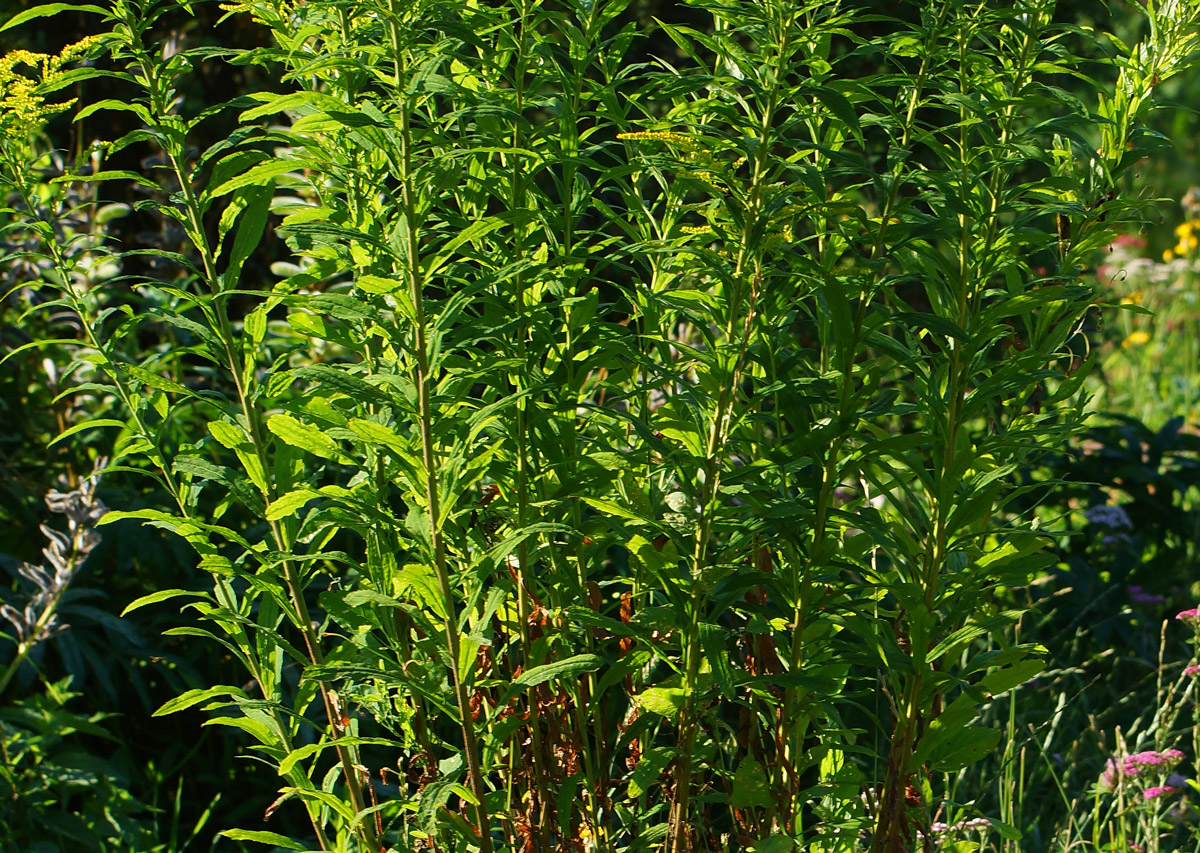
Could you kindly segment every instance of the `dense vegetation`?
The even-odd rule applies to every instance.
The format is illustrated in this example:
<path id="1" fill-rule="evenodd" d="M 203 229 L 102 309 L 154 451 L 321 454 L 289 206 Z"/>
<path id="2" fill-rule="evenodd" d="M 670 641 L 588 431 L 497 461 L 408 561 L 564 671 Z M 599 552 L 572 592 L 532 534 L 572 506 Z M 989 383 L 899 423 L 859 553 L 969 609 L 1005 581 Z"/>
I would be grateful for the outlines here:
<path id="1" fill-rule="evenodd" d="M 1185 84 L 1200 33 L 1200 6 L 1175 0 L 1100 16 L 1032 0 L 999 7 L 948 0 L 875 9 L 828 2 L 694 3 L 684 10 L 611 0 L 385 0 L 206 4 L 117 0 L 97 6 L 50 3 L 10 16 L 5 34 L 41 28 L 36 42 L 0 58 L 3 273 L 5 566 L 12 571 L 0 665 L 0 847 L 6 850 L 821 851 L 1200 849 L 1194 791 L 1200 736 L 1195 706 L 1197 415 L 1197 198 L 1179 191 L 1184 219 L 1165 243 L 1148 182 L 1173 161 L 1155 109 Z M 55 44 L 53 24 L 68 21 L 87 36 Z"/>

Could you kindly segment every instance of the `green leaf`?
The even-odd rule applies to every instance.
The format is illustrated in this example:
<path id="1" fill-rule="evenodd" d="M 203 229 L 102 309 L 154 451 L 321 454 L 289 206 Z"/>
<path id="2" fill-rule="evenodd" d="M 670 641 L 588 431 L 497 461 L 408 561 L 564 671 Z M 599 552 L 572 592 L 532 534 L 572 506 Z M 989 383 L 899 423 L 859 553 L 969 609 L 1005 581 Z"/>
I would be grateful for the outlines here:
<path id="1" fill-rule="evenodd" d="M 911 760 L 911 767 L 925 762 L 932 752 L 964 729 L 977 715 L 976 703 L 969 696 L 964 694 L 955 699 L 929 725 L 918 743 Z"/>
<path id="2" fill-rule="evenodd" d="M 102 171 L 87 175 L 78 175 L 72 174 L 63 181 L 89 183 L 116 180 L 127 180 L 144 187 L 156 190 L 162 190 L 158 183 L 136 172 L 116 170 L 112 171 Z"/>
<path id="3" fill-rule="evenodd" d="M 124 421 L 113 419 L 97 419 L 80 422 L 70 427 L 56 437 L 45 446 L 52 447 L 61 441 L 67 438 L 87 430 L 106 427 L 113 427 L 128 428 L 128 424 Z"/>
<path id="4" fill-rule="evenodd" d="M 373 275 L 359 275 L 355 281 L 356 286 L 368 293 L 375 294 L 391 294 L 406 289 L 407 285 L 401 280 L 385 278 Z"/>
<path id="5" fill-rule="evenodd" d="M 123 364 L 120 369 L 147 386 L 166 391 L 192 397 L 196 396 L 194 392 L 177 382 L 135 365 Z"/>
<path id="6" fill-rule="evenodd" d="M 678 753 L 678 749 L 671 747 L 654 747 L 643 752 L 639 759 L 636 767 L 629 780 L 627 792 L 629 798 L 636 799 L 649 790 L 652 785 L 658 780 L 663 771 Z"/>
<path id="7" fill-rule="evenodd" d="M 523 691 L 549 681 L 576 677 L 585 673 L 595 671 L 602 665 L 603 661 L 599 656 L 592 654 L 581 654 L 566 659 L 534 667 L 522 673 L 509 687 L 499 705 L 502 706 Z"/>
<path id="8" fill-rule="evenodd" d="M 734 777 L 732 793 L 730 804 L 737 808 L 757 807 L 768 808 L 772 805 L 768 776 L 762 764 L 752 758 L 745 758 L 739 764 Z"/>
<path id="9" fill-rule="evenodd" d="M 990 696 L 996 696 L 1004 693 L 1030 680 L 1046 668 L 1045 661 L 1038 659 L 1022 661 L 1011 666 L 991 672 L 982 679 L 979 686 Z"/>
<path id="10" fill-rule="evenodd" d="M 247 695 L 239 688 L 226 685 L 218 685 L 210 688 L 198 688 L 192 689 L 168 701 L 151 715 L 156 717 L 168 715 L 188 708 L 199 703 L 218 696 L 232 696 L 245 699 Z"/>
<path id="11" fill-rule="evenodd" d="M 428 784 L 421 790 L 418 802 L 417 823 L 426 834 L 432 837 L 436 837 L 438 830 L 438 817 L 452 792 L 454 781 L 447 779 L 441 779 Z"/>
<path id="12" fill-rule="evenodd" d="M 305 160 L 277 159 L 272 158 L 253 167 L 245 172 L 226 181 L 206 194 L 211 198 L 218 198 L 240 188 L 253 185 L 261 187 L 272 187 L 275 178 L 284 173 L 312 168 L 321 171 L 321 167 Z"/>
<path id="13" fill-rule="evenodd" d="M 633 697 L 635 704 L 647 711 L 668 718 L 675 718 L 683 708 L 687 700 L 688 692 L 686 688 L 672 688 L 650 687 Z"/>
<path id="14" fill-rule="evenodd" d="M 444 620 L 446 616 L 445 603 L 434 572 L 429 566 L 422 564 L 408 564 L 392 578 L 393 594 L 400 598 L 413 598 L 422 606 Z"/>
<path id="15" fill-rule="evenodd" d="M 651 519 L 643 517 L 634 512 L 619 505 L 610 500 L 594 498 L 584 495 L 583 502 L 605 514 L 656 527 L 660 526 Z"/>
<path id="16" fill-rule="evenodd" d="M 861 143 L 862 135 L 858 116 L 852 104 L 842 93 L 825 86 L 813 87 L 813 92 L 826 108 L 830 110 L 836 117 Z"/>
<path id="17" fill-rule="evenodd" d="M 524 688 L 529 688 L 553 680 L 573 677 L 596 670 L 604 663 L 599 656 L 592 654 L 580 654 L 564 660 L 553 662 L 532 668 L 524 672 L 514 681 L 514 685 Z"/>
<path id="18" fill-rule="evenodd" d="M 211 421 L 208 425 L 208 429 L 215 439 L 228 449 L 235 450 L 242 446 L 248 445 L 249 442 L 240 428 L 225 421 Z"/>
<path id="19" fill-rule="evenodd" d="M 338 111 L 349 112 L 355 107 L 324 92 L 307 90 L 280 95 L 262 93 L 250 96 L 256 100 L 266 100 L 262 105 L 243 111 L 239 116 L 239 121 L 245 124 L 265 116 L 300 108 L 306 112 L 321 111 Z"/>
<path id="20" fill-rule="evenodd" d="M 1023 835 L 1021 831 L 1009 824 L 994 818 L 988 818 L 989 822 L 992 826 L 1004 839 L 1009 840 L 1018 841 L 1022 839 Z"/>
<path id="21" fill-rule="evenodd" d="M 247 201 L 245 209 L 240 218 L 225 272 L 221 276 L 222 287 L 227 290 L 236 288 L 238 283 L 243 265 L 258 246 L 264 232 L 273 194 L 273 186 L 256 186 L 245 190 Z"/>
<path id="22" fill-rule="evenodd" d="M 308 846 L 280 834 L 268 831 L 237 829 L 227 829 L 219 832 L 218 834 L 236 841 L 251 841 L 266 844 L 270 844 L 290 850 L 309 850 Z"/>
<path id="23" fill-rule="evenodd" d="M 287 775 L 297 763 L 306 759 L 330 747 L 373 745 L 392 747 L 396 745 L 394 741 L 383 738 L 357 737 L 351 737 L 347 736 L 307 745 L 291 751 L 279 766 L 278 771 L 281 776 Z"/>
<path id="24" fill-rule="evenodd" d="M 523 217 L 517 213 L 511 213 L 484 218 L 466 227 L 450 240 L 441 251 L 430 259 L 424 272 L 426 278 L 433 276 L 453 255 L 456 250 L 465 243 L 476 240 L 501 227 Z"/>
<path id="25" fill-rule="evenodd" d="M 159 510 L 147 509 L 129 511 L 109 510 L 97 521 L 97 526 L 102 526 L 128 519 L 134 519 L 155 522 L 172 522 L 180 525 L 191 524 L 190 520 L 182 517 L 172 515 Z"/>
<path id="26" fill-rule="evenodd" d="M 321 458 L 335 460 L 343 457 L 336 443 L 318 427 L 303 422 L 288 414 L 273 414 L 267 420 L 268 430 L 287 444 L 310 453 Z"/>
<path id="27" fill-rule="evenodd" d="M 14 16 L 0 28 L 1 32 L 17 26 L 35 18 L 55 15 L 62 11 L 81 12 L 88 12 L 101 15 L 109 14 L 107 10 L 92 5 L 68 3 L 50 3 L 27 9 Z"/>
<path id="28" fill-rule="evenodd" d="M 719 626 L 708 623 L 701 623 L 700 628 L 701 644 L 707 660 L 712 668 L 718 688 L 723 696 L 727 699 L 732 699 L 735 695 L 734 670 L 730 664 L 728 652 L 726 648 L 724 631 Z"/>
<path id="29" fill-rule="evenodd" d="M 123 617 L 129 613 L 148 605 L 178 597 L 207 598 L 206 594 L 184 589 L 165 589 L 139 597 L 124 608 L 120 615 Z"/>
<path id="30" fill-rule="evenodd" d="M 959 732 L 931 752 L 929 761 L 931 768 L 936 772 L 956 772 L 980 760 L 995 750 L 1003 734 L 999 729 L 972 727 Z"/>
<path id="31" fill-rule="evenodd" d="M 270 503 L 266 510 L 266 520 L 271 521 L 277 521 L 292 516 L 311 500 L 321 496 L 319 492 L 308 487 L 304 487 L 284 494 Z"/>
<path id="32" fill-rule="evenodd" d="M 390 428 L 374 422 L 357 419 L 352 419 L 347 426 L 363 439 L 369 443 L 382 445 L 399 453 L 405 455 L 408 449 L 405 442 L 400 439 Z"/>

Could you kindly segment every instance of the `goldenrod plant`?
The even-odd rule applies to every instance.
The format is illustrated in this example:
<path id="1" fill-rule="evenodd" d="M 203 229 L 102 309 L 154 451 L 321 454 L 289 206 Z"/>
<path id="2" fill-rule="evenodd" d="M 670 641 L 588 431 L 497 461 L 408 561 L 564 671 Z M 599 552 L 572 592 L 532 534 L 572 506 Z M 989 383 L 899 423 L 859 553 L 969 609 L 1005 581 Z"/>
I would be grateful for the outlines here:
<path id="1" fill-rule="evenodd" d="M 38 6 L 10 20 L 9 28 L 71 8 L 96 15 L 109 95 L 86 85 L 75 119 L 113 110 L 130 130 L 94 150 L 103 163 L 137 148 L 155 156 L 153 171 L 87 169 L 62 180 L 146 188 L 140 207 L 181 229 L 187 250 L 147 249 L 159 265 L 104 284 L 105 304 L 70 288 L 73 258 L 46 231 L 44 287 L 82 319 L 81 356 L 120 413 L 75 425 L 70 435 L 110 428 L 115 474 L 148 476 L 171 510 L 115 506 L 102 523 L 139 518 L 189 542 L 208 585 L 147 591 L 129 610 L 178 599 L 207 625 L 170 632 L 220 646 L 246 668 L 245 683 L 195 687 L 158 712 L 198 708 L 253 739 L 255 757 L 279 772 L 279 797 L 262 810 L 303 809 L 305 835 L 230 826 L 227 838 L 297 850 L 902 851 L 926 849 L 951 826 L 1018 839 L 1021 831 L 953 784 L 961 770 L 998 749 L 1004 732 L 977 717 L 1043 669 L 1045 649 L 1017 637 L 1014 595 L 1051 564 L 1036 518 L 1013 503 L 1032 490 L 1015 472 L 1083 427 L 1084 327 L 1097 295 L 1084 271 L 1140 209 L 1124 192 L 1130 170 L 1161 143 L 1140 130 L 1159 82 L 1190 65 L 1200 9 L 1186 1 L 1140 6 L 1150 32 L 1134 45 L 1059 23 L 1052 1 L 900 3 L 886 15 L 843 2 L 693 3 L 705 26 L 644 23 L 673 53 L 634 63 L 633 49 L 646 34 L 624 0 L 277 2 L 224 5 L 225 14 L 263 29 L 263 46 L 243 51 L 190 46 L 163 23 L 193 7 L 174 0 L 117 0 L 105 6 Z M 203 62 L 258 66 L 276 86 L 199 106 L 178 93 Z M 1078 70 L 1068 37 L 1098 40 L 1118 71 L 1112 92 Z M 178 345 L 129 356 L 137 329 L 180 336 Z M 198 127 L 221 117 L 236 129 L 202 151 L 191 146 Z M 159 311 L 137 315 L 120 289 L 154 294 Z M 1078 73 L 1090 102 L 1058 88 Z"/>

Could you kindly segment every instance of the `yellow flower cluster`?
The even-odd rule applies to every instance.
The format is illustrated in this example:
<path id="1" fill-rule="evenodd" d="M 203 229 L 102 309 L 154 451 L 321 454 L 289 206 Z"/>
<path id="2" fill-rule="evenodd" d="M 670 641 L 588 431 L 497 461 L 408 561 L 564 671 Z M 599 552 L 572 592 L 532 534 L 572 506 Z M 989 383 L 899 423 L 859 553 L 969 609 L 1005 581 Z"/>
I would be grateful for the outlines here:
<path id="1" fill-rule="evenodd" d="M 19 49 L 0 57 L 0 139 L 13 139 L 24 140 L 39 130 L 49 116 L 70 106 L 74 100 L 56 104 L 46 104 L 45 93 L 54 89 L 53 85 L 64 73 L 63 68 L 66 64 L 87 54 L 91 47 L 101 41 L 102 36 L 90 36 L 66 47 L 56 56 Z M 19 66 L 26 66 L 30 72 L 19 71 Z"/>
<path id="2" fill-rule="evenodd" d="M 1176 227 L 1175 231 L 1178 241 L 1174 249 L 1168 249 L 1163 254 L 1163 261 L 1170 261 L 1177 257 L 1186 257 L 1194 254 L 1200 246 L 1200 237 L 1197 232 L 1200 231 L 1200 220 L 1193 219 L 1187 221 Z"/>
<path id="3" fill-rule="evenodd" d="M 218 8 L 230 14 L 246 13 L 250 15 L 255 22 L 268 27 L 279 25 L 287 21 L 293 12 L 288 3 L 277 0 L 273 2 L 263 2 L 259 0 L 256 2 L 230 2 L 218 4 Z"/>
<path id="4" fill-rule="evenodd" d="M 644 131 L 642 132 L 627 132 L 618 134 L 618 139 L 636 141 L 660 141 L 676 145 L 689 150 L 696 149 L 696 144 L 692 138 L 683 134 L 666 131 Z"/>
<path id="5" fill-rule="evenodd" d="M 1150 335 L 1146 331 L 1140 330 L 1136 330 L 1126 337 L 1122 343 L 1122 347 L 1126 348 L 1144 345 L 1150 341 Z"/>
<path id="6" fill-rule="evenodd" d="M 695 170 L 681 173 L 687 176 L 697 180 L 717 191 L 723 193 L 727 192 L 727 188 L 721 178 L 710 170 Z"/>

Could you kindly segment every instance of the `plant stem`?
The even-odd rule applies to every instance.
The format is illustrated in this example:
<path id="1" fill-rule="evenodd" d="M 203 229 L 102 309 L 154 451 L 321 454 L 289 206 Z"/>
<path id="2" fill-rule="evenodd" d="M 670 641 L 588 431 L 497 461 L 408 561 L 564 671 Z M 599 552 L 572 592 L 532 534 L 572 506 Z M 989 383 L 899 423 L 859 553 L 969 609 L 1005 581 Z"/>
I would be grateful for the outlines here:
<path id="1" fill-rule="evenodd" d="M 407 224 L 407 261 L 403 270 L 408 286 L 415 319 L 413 331 L 415 356 L 414 379 L 418 400 L 418 420 L 434 568 L 446 613 L 445 634 L 457 708 L 460 715 L 470 789 L 476 800 L 475 811 L 482 853 L 492 853 L 493 848 L 478 747 L 466 684 L 460 669 L 460 646 L 456 602 L 451 584 L 442 526 L 441 498 L 438 486 L 439 465 L 434 444 L 430 368 L 423 286 L 417 263 L 420 253 L 413 174 L 409 95 L 402 95 L 404 79 L 403 57 L 398 30 L 398 2 L 388 0 L 390 34 L 394 53 L 395 89 L 400 99 L 401 183 L 401 212 Z"/>

